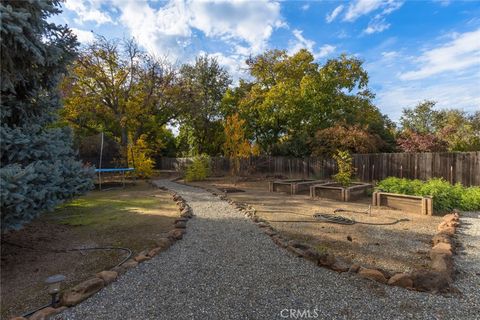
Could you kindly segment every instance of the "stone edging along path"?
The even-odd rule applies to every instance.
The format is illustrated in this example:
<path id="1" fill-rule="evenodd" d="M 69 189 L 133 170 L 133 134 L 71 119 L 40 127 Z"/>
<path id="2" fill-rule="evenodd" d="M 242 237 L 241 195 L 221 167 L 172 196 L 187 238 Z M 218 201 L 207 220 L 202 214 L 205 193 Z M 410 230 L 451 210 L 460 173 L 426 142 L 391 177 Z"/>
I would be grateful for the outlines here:
<path id="1" fill-rule="evenodd" d="M 144 250 L 120 265 L 109 270 L 100 271 L 96 276 L 82 282 L 73 287 L 62 292 L 57 307 L 48 307 L 40 310 L 27 318 L 30 320 L 43 320 L 60 313 L 68 308 L 76 305 L 98 292 L 106 286 L 117 280 L 119 276 L 128 270 L 134 268 L 140 263 L 149 260 L 153 257 L 166 250 L 175 242 L 182 239 L 186 231 L 186 226 L 189 219 L 193 218 L 193 211 L 185 200 L 177 193 L 164 187 L 155 187 L 170 193 L 180 212 L 180 217 L 175 220 L 173 229 L 169 231 L 166 237 L 161 237 L 156 240 L 156 247 Z M 27 320 L 23 317 L 14 317 L 9 320 Z"/>
<path id="2" fill-rule="evenodd" d="M 432 247 L 429 252 L 429 256 L 431 260 L 430 269 L 421 269 L 406 273 L 400 273 L 392 274 L 380 268 L 371 268 L 363 267 L 357 264 L 348 264 L 345 260 L 340 257 L 335 257 L 331 252 L 320 253 L 308 244 L 293 240 L 286 239 L 279 234 L 266 220 L 257 217 L 255 208 L 247 204 L 228 199 L 226 195 L 219 194 L 217 190 L 206 187 L 200 187 L 232 205 L 241 211 L 268 235 L 276 245 L 286 249 L 297 256 L 311 261 L 320 266 L 339 272 L 357 273 L 361 277 L 376 281 L 384 284 L 401 287 L 412 290 L 436 293 L 445 293 L 450 291 L 454 291 L 453 283 L 455 270 L 454 271 L 453 255 L 455 252 L 455 234 L 457 229 L 460 225 L 460 217 L 458 213 L 447 214 L 443 217 L 443 221 L 437 226 L 437 232 L 432 239 Z"/>

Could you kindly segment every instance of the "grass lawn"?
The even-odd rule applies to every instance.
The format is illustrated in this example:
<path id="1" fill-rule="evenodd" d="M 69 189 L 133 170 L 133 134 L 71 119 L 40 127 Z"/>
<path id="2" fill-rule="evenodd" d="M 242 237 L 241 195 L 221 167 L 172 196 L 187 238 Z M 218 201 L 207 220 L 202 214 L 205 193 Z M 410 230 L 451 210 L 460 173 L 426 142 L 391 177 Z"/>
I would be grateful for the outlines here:
<path id="1" fill-rule="evenodd" d="M 23 313 L 48 302 L 50 298 L 46 293 L 43 281 L 49 276 L 55 274 L 63 274 L 67 276 L 66 288 L 87 279 L 100 271 L 113 267 L 125 257 L 125 253 L 121 251 L 106 251 L 58 252 L 65 249 L 107 246 L 127 247 L 135 253 L 155 246 L 155 241 L 170 230 L 175 219 L 180 214 L 169 193 L 157 189 L 142 181 L 137 181 L 136 185 L 125 188 L 106 191 L 94 191 L 61 206 L 53 212 L 42 216 L 18 231 L 10 232 L 2 236 L 1 257 L 1 297 L 1 317 L 6 318 Z"/>

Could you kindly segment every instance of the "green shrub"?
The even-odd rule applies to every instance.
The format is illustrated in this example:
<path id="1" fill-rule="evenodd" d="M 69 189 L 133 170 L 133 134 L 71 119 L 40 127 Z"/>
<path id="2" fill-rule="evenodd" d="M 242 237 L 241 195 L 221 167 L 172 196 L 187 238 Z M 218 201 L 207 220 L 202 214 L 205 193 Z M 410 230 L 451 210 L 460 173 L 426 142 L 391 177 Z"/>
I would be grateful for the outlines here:
<path id="1" fill-rule="evenodd" d="M 380 191 L 392 193 L 407 194 L 413 195 L 418 194 L 420 189 L 424 183 L 420 180 L 416 179 L 415 180 L 411 180 L 404 178 L 388 177 L 378 183 L 377 188 Z"/>
<path id="2" fill-rule="evenodd" d="M 465 188 L 460 197 L 460 206 L 461 210 L 468 211 L 476 211 L 480 210 L 480 187 L 468 187 L 470 188 Z"/>
<path id="3" fill-rule="evenodd" d="M 352 180 L 353 169 L 352 164 L 352 157 L 348 151 L 343 151 L 337 150 L 336 154 L 333 155 L 333 158 L 336 160 L 339 172 L 333 176 L 333 179 L 344 187 L 348 187 L 351 184 Z"/>
<path id="4" fill-rule="evenodd" d="M 466 188 L 459 184 L 453 185 L 441 178 L 434 178 L 427 181 L 413 180 L 403 178 L 389 177 L 379 182 L 377 186 L 378 191 L 411 195 L 424 196 L 431 196 L 433 199 L 434 210 L 437 212 L 443 212 L 450 211 L 454 209 L 458 209 L 468 211 L 480 210 L 480 187 L 472 187 Z"/>
<path id="5" fill-rule="evenodd" d="M 205 180 L 210 174 L 210 164 L 211 160 L 208 155 L 202 154 L 194 157 L 192 163 L 187 166 L 185 177 L 185 181 L 189 182 L 192 181 L 196 181 Z"/>
<path id="6" fill-rule="evenodd" d="M 433 199 L 433 203 L 434 211 L 439 212 L 450 211 L 458 207 L 459 203 L 459 196 L 458 189 L 464 187 L 458 186 L 453 186 L 448 182 L 443 179 L 439 178 L 431 179 L 424 183 L 417 194 L 423 196 L 431 196 Z"/>

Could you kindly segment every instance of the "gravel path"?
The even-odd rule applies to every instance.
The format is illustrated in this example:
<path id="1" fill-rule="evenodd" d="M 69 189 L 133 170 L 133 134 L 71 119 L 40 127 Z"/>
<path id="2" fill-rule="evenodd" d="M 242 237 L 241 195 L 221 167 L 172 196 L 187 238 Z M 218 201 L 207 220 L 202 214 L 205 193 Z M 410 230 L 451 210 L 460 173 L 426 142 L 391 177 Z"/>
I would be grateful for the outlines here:
<path id="1" fill-rule="evenodd" d="M 169 250 L 129 271 L 117 281 L 86 301 L 58 316 L 57 319 L 289 319 L 302 318 L 300 313 L 290 314 L 290 309 L 310 312 L 310 318 L 305 312 L 304 319 L 480 319 L 480 219 L 479 214 L 471 214 L 462 220 L 464 224 L 460 236 L 465 248 L 458 257 L 458 265 L 462 270 L 456 283 L 462 294 L 446 296 L 415 292 L 379 284 L 346 273 L 340 274 L 318 267 L 279 248 L 250 221 L 230 205 L 205 191 L 163 180 L 156 183 L 177 191 L 189 202 L 196 216 L 188 222 L 187 234 Z"/>

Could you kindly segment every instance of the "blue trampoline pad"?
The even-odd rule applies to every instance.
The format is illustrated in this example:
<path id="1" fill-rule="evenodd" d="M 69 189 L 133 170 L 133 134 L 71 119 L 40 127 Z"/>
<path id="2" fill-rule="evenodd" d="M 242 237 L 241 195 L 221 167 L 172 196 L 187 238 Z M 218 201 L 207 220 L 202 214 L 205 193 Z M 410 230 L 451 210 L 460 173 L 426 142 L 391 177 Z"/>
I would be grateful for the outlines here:
<path id="1" fill-rule="evenodd" d="M 99 173 L 106 172 L 126 172 L 133 171 L 136 169 L 134 168 L 104 168 L 100 169 L 95 169 L 95 172 L 101 172 Z"/>

